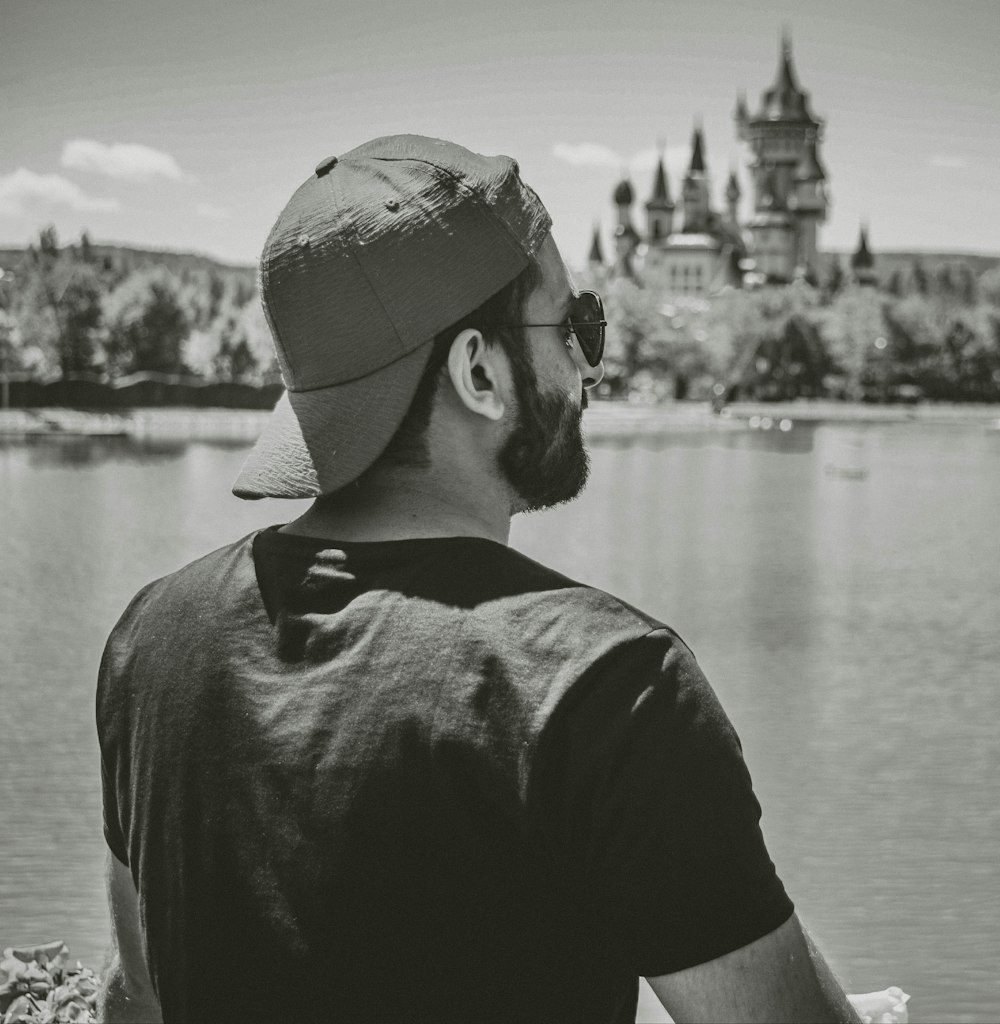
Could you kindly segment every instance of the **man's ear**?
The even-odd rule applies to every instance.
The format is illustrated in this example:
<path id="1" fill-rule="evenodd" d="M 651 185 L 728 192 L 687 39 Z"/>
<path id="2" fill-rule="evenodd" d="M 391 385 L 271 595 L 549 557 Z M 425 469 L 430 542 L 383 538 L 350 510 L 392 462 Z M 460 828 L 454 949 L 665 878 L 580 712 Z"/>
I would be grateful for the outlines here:
<path id="1" fill-rule="evenodd" d="M 448 373 L 457 397 L 470 411 L 494 421 L 501 420 L 505 411 L 504 389 L 501 382 L 500 365 L 506 358 L 499 346 L 488 346 L 480 330 L 465 329 L 456 336 L 450 348 L 447 364 Z"/>

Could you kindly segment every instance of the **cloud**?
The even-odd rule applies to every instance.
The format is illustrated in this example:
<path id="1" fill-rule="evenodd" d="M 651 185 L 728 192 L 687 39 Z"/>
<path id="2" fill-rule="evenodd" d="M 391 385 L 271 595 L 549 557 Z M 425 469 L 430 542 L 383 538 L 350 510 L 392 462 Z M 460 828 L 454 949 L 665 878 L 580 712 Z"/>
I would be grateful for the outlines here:
<path id="1" fill-rule="evenodd" d="M 196 214 L 207 219 L 218 221 L 227 220 L 231 214 L 229 209 L 210 203 L 199 203 L 195 209 Z"/>
<path id="2" fill-rule="evenodd" d="M 27 203 L 38 202 L 67 206 L 77 211 L 100 212 L 118 210 L 121 204 L 115 199 L 89 196 L 76 184 L 58 174 L 39 174 L 26 168 L 21 168 L 9 174 L 0 176 L 0 215 L 12 216 L 22 214 Z"/>
<path id="3" fill-rule="evenodd" d="M 558 143 L 553 147 L 553 155 L 562 160 L 574 166 L 609 167 L 619 170 L 624 164 L 623 158 L 612 149 L 602 144 L 584 142 L 576 144 Z"/>
<path id="4" fill-rule="evenodd" d="M 553 155 L 562 160 L 578 167 L 588 166 L 614 169 L 619 172 L 626 170 L 634 174 L 652 173 L 662 152 L 659 147 L 650 146 L 638 151 L 630 157 L 625 157 L 604 144 L 585 142 L 576 144 L 557 143 L 553 148 Z M 690 146 L 686 143 L 666 147 L 664 154 L 668 169 L 684 164 L 685 168 L 690 155 Z"/>
<path id="5" fill-rule="evenodd" d="M 159 176 L 179 181 L 184 175 L 174 158 L 166 153 L 140 144 L 118 143 L 107 145 L 94 140 L 76 139 L 65 143 L 61 157 L 62 167 L 103 174 L 114 178 L 143 181 Z"/>
<path id="6" fill-rule="evenodd" d="M 968 161 L 963 158 L 945 154 L 934 154 L 929 157 L 928 164 L 932 167 L 946 169 L 964 169 L 969 166 Z"/>

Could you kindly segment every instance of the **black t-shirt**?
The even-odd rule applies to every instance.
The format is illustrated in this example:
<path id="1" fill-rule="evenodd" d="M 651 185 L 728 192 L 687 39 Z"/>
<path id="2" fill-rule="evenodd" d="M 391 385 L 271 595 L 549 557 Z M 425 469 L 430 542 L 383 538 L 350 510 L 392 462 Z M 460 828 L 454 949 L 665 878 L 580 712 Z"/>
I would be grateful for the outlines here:
<path id="1" fill-rule="evenodd" d="M 223 548 L 140 591 L 112 633 L 102 662 L 97 699 L 107 844 L 136 882 L 150 971 L 166 1020 L 260 1020 L 538 1024 L 634 1021 L 638 977 L 669 973 L 715 958 L 773 931 L 793 912 L 758 830 L 760 812 L 735 732 L 685 644 L 667 627 L 607 594 L 574 582 L 495 542 L 473 537 L 337 544 L 270 529 Z"/>

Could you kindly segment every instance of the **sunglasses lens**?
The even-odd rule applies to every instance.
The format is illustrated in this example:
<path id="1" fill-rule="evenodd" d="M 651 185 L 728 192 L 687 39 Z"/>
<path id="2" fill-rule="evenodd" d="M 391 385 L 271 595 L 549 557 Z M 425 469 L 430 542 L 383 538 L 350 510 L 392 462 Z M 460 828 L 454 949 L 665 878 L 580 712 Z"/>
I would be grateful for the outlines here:
<path id="1" fill-rule="evenodd" d="M 600 363 L 603 353 L 605 333 L 603 306 L 598 295 L 590 291 L 580 293 L 575 302 L 570 318 L 574 331 L 584 355 L 590 365 L 595 367 Z"/>

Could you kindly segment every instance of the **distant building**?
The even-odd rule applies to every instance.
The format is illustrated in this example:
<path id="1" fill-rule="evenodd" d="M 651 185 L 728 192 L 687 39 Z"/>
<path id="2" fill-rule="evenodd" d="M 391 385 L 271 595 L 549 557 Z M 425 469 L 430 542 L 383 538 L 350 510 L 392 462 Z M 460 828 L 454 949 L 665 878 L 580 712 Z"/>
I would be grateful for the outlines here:
<path id="1" fill-rule="evenodd" d="M 818 228 L 826 219 L 830 204 L 826 172 L 819 153 L 824 122 L 811 111 L 809 94 L 799 86 L 793 66 L 789 36 L 782 37 L 776 79 L 762 94 L 758 109 L 751 114 L 741 94 L 735 113 L 738 139 L 747 145 L 747 168 L 752 185 L 753 212 L 745 222 L 738 217 L 741 192 L 735 169 L 731 169 L 723 194 L 722 209 L 713 206 L 711 183 L 706 163 L 703 129 L 698 124 L 693 131 L 689 164 L 677 202 L 672 197 L 662 155 L 655 168 L 650 198 L 644 203 L 645 219 L 641 233 L 631 218 L 635 196 L 631 182 L 624 177 L 612 193 L 616 216 L 614 260 L 606 270 L 612 276 L 640 276 L 643 280 L 676 294 L 709 294 L 728 285 L 789 282 L 801 278 L 816 280 L 818 267 Z M 597 232 L 590 265 L 605 265 L 593 257 L 600 252 Z"/>
<path id="2" fill-rule="evenodd" d="M 850 262 L 853 280 L 860 285 L 873 286 L 877 284 L 877 277 L 874 267 L 875 259 L 869 248 L 867 226 L 863 225 L 860 230 L 858 246 L 851 257 Z"/>

